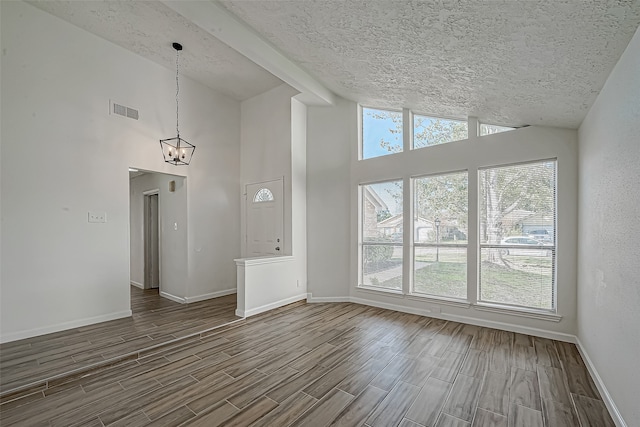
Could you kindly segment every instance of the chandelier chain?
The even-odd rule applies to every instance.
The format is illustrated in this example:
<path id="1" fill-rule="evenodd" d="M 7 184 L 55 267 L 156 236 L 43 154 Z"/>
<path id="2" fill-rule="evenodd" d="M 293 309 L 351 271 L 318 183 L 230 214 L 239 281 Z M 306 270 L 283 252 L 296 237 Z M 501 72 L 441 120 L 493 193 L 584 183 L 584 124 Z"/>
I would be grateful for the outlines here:
<path id="1" fill-rule="evenodd" d="M 179 50 L 176 50 L 176 131 L 178 138 L 179 136 L 179 82 Z"/>

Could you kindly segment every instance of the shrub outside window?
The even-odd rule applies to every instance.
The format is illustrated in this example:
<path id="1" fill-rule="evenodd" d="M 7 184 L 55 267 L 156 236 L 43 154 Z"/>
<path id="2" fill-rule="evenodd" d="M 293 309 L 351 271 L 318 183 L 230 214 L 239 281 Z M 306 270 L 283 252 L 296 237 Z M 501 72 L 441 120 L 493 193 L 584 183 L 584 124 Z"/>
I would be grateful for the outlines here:
<path id="1" fill-rule="evenodd" d="M 360 285 L 369 286 L 397 290 L 402 290 L 403 238 L 402 181 L 390 181 L 360 186 L 361 200 L 361 270 Z"/>

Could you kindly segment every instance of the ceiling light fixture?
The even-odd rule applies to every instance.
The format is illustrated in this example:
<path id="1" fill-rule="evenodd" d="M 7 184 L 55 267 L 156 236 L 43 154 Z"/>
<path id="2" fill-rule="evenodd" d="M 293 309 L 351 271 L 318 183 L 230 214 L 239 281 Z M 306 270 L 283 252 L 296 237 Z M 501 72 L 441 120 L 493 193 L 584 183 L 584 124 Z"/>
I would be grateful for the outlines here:
<path id="1" fill-rule="evenodd" d="M 174 42 L 172 46 L 176 51 L 176 129 L 177 137 L 160 140 L 161 148 L 165 162 L 175 165 L 189 165 L 196 147 L 180 137 L 179 128 L 179 72 L 179 54 L 182 49 L 182 45 Z"/>

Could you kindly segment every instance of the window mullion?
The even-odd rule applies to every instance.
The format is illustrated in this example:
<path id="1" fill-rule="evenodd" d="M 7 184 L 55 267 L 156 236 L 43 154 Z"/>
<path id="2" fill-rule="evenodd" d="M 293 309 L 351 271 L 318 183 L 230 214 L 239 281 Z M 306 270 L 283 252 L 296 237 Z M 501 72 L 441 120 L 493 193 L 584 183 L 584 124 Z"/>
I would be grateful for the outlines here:
<path id="1" fill-rule="evenodd" d="M 467 299 L 472 304 L 476 304 L 478 297 L 479 263 L 480 259 L 479 254 L 479 203 L 478 170 L 474 168 L 470 168 L 468 172 L 468 234 L 467 257 Z M 472 127 L 470 125 L 470 137 Z"/>
<path id="2" fill-rule="evenodd" d="M 403 293 L 408 294 L 411 292 L 413 276 L 413 223 L 412 223 L 414 215 L 413 191 L 412 180 L 408 177 L 403 178 L 403 212 L 405 212 L 403 219 Z"/>

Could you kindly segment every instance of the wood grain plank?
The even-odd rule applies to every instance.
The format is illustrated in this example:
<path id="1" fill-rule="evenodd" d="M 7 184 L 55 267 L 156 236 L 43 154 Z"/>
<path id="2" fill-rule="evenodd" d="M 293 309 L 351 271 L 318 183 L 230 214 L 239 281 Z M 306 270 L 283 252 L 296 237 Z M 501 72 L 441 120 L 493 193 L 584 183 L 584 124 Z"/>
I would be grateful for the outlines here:
<path id="1" fill-rule="evenodd" d="M 228 396 L 254 384 L 258 381 L 266 377 L 266 375 L 253 370 L 252 372 L 230 383 L 215 387 L 203 394 L 198 398 L 188 403 L 186 407 L 198 414 L 204 411 L 211 406 L 224 399 Z"/>
<path id="2" fill-rule="evenodd" d="M 369 385 L 366 389 L 341 412 L 330 425 L 332 426 L 349 427 L 354 427 L 362 425 L 369 415 L 385 397 L 389 394 L 385 391 Z"/>
<path id="3" fill-rule="evenodd" d="M 508 417 L 503 415 L 498 414 L 479 408 L 478 408 L 474 417 L 472 427 L 508 427 Z"/>
<path id="4" fill-rule="evenodd" d="M 177 426 L 182 424 L 194 418 L 195 414 L 185 406 L 181 406 L 168 413 L 156 419 L 152 423 L 148 423 L 156 427 L 162 427 Z M 111 427 L 112 425 L 108 426 Z"/>
<path id="5" fill-rule="evenodd" d="M 538 378 L 541 398 L 547 400 L 552 400 L 570 406 L 572 405 L 570 394 L 566 378 L 564 373 L 561 369 L 540 365 L 538 365 Z"/>
<path id="6" fill-rule="evenodd" d="M 459 374 L 454 383 L 450 394 L 442 410 L 445 413 L 469 422 L 471 422 L 477 406 L 482 380 L 464 375 Z"/>
<path id="7" fill-rule="evenodd" d="M 252 425 L 252 427 L 288 426 L 316 403 L 318 400 L 302 392 L 298 392 L 285 401 L 281 403 L 273 410 Z"/>
<path id="8" fill-rule="evenodd" d="M 425 427 L 412 421 L 406 418 L 403 418 L 398 427 Z"/>
<path id="9" fill-rule="evenodd" d="M 259 380 L 253 383 L 249 386 L 235 393 L 231 394 L 226 399 L 237 408 L 241 409 L 260 398 L 260 396 L 267 394 L 269 391 L 296 375 L 299 371 L 287 366 L 278 371 Z"/>
<path id="10" fill-rule="evenodd" d="M 614 427 L 615 424 L 608 411 L 605 404 L 600 400 L 594 399 L 584 396 L 573 394 L 572 397 L 575 403 L 575 406 L 581 427 Z"/>
<path id="11" fill-rule="evenodd" d="M 371 383 L 371 385 L 384 390 L 389 391 L 394 387 L 404 373 L 415 365 L 416 360 L 400 356 L 396 356 L 374 379 Z"/>
<path id="12" fill-rule="evenodd" d="M 354 396 L 339 389 L 334 389 L 329 393 L 327 394 L 310 409 L 300 417 L 291 425 L 292 427 L 313 426 L 322 426 L 327 425 L 332 422 L 333 419 L 338 416 L 343 409 L 354 399 Z"/>
<path id="13" fill-rule="evenodd" d="M 282 383 L 267 393 L 267 396 L 277 402 L 281 403 L 283 402 L 322 376 L 329 371 L 329 368 L 322 366 L 316 366 Z"/>
<path id="14" fill-rule="evenodd" d="M 254 402 L 239 412 L 227 419 L 224 423 L 225 427 L 234 427 L 247 426 L 258 420 L 263 416 L 278 406 L 278 403 L 264 396 L 262 396 L 254 401 Z"/>
<path id="15" fill-rule="evenodd" d="M 488 356 L 486 352 L 474 349 L 470 349 L 462 365 L 460 372 L 465 375 L 481 379 L 483 378 L 488 368 Z"/>
<path id="16" fill-rule="evenodd" d="M 518 368 L 535 372 L 536 370 L 536 356 L 535 347 L 527 346 L 519 344 L 514 344 L 512 352 L 511 366 Z"/>
<path id="17" fill-rule="evenodd" d="M 384 400 L 380 403 L 367 420 L 366 424 L 372 427 L 378 427 L 395 426 L 400 422 L 418 394 L 419 388 L 410 384 L 402 382 L 398 382 L 394 388 L 389 392 Z"/>
<path id="18" fill-rule="evenodd" d="M 216 427 L 224 424 L 226 420 L 237 413 L 238 409 L 226 401 L 220 401 L 214 405 L 207 408 L 207 410 L 199 414 L 182 424 L 182 426 L 201 427 Z"/>
<path id="19" fill-rule="evenodd" d="M 355 396 L 359 395 L 367 386 L 386 366 L 387 362 L 374 359 L 369 359 L 362 367 L 362 368 L 346 378 L 336 386 L 340 389 Z"/>
<path id="20" fill-rule="evenodd" d="M 509 427 L 543 427 L 543 420 L 541 412 L 522 406 L 515 404 L 511 404 L 508 420 L 509 424 Z"/>
<path id="21" fill-rule="evenodd" d="M 465 358 L 465 354 L 450 352 L 445 352 L 438 365 L 434 369 L 431 374 L 432 377 L 445 381 L 453 383 Z"/>
<path id="22" fill-rule="evenodd" d="M 578 420 L 572 406 L 567 405 L 551 400 L 543 400 L 542 405 L 543 418 L 546 424 L 550 426 L 579 427 Z"/>
<path id="23" fill-rule="evenodd" d="M 431 426 L 435 425 L 439 414 L 444 404 L 452 386 L 451 383 L 434 378 L 428 378 L 414 402 L 406 414 L 406 418 L 425 426 Z"/>
<path id="24" fill-rule="evenodd" d="M 471 423 L 454 417 L 444 413 L 442 413 L 439 418 L 436 424 L 436 427 L 470 427 Z"/>
<path id="25" fill-rule="evenodd" d="M 567 364 L 564 368 L 567 378 L 570 392 L 576 394 L 598 400 L 602 400 L 596 386 L 589 374 L 585 366 Z"/>
<path id="26" fill-rule="evenodd" d="M 486 375 L 478 401 L 478 407 L 499 414 L 506 416 L 508 415 L 510 390 L 510 377 L 507 375 L 489 371 Z"/>
<path id="27" fill-rule="evenodd" d="M 541 411 L 541 402 L 540 391 L 537 373 L 517 368 L 512 368 L 511 372 L 510 395 L 510 402 L 519 405 L 527 407 L 534 410 Z"/>

